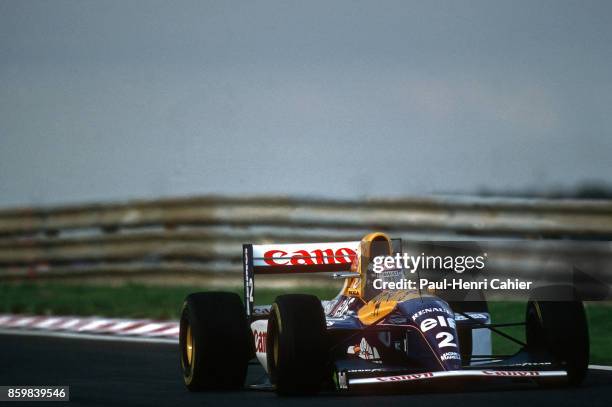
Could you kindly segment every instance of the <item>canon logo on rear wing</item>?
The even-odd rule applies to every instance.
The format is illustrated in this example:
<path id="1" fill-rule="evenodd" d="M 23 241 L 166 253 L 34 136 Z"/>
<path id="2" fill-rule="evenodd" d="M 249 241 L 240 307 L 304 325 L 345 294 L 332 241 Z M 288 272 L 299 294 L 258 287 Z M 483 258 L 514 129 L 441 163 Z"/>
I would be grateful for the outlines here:
<path id="1" fill-rule="evenodd" d="M 254 256 L 254 266 L 257 271 L 266 273 L 273 272 L 314 272 L 337 271 L 348 270 L 353 260 L 357 255 L 357 248 L 360 242 L 334 242 L 332 243 L 277 244 L 267 245 L 259 245 L 253 246 Z"/>
<path id="2" fill-rule="evenodd" d="M 305 250 L 299 250 L 289 253 L 283 250 L 273 249 L 264 253 L 263 259 L 266 264 L 270 266 L 281 266 L 292 265 L 296 266 L 305 265 L 319 265 L 330 264 L 351 263 L 356 254 L 355 250 L 346 247 L 335 250 L 333 249 L 316 249 L 311 251 Z"/>

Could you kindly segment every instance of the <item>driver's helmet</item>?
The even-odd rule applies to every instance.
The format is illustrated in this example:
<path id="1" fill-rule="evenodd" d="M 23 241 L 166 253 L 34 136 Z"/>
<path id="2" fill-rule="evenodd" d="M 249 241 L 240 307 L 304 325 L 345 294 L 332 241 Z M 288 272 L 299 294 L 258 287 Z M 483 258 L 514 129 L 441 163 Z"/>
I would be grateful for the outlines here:
<path id="1" fill-rule="evenodd" d="M 351 268 L 351 272 L 359 274 L 359 277 L 353 277 L 346 280 L 342 293 L 347 296 L 358 297 L 366 301 L 370 299 L 371 295 L 369 295 L 366 282 L 370 279 L 369 273 L 373 273 L 370 266 L 372 261 L 375 257 L 392 255 L 393 251 L 391 239 L 384 233 L 377 232 L 366 235 L 361 241 L 357 249 L 356 254 L 352 260 Z"/>

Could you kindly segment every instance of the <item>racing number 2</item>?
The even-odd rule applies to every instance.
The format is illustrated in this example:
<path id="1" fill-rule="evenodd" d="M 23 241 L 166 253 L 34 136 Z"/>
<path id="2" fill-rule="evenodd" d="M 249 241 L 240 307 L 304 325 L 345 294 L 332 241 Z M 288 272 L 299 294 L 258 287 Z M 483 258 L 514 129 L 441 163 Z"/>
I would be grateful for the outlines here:
<path id="1" fill-rule="evenodd" d="M 452 333 L 443 331 L 437 334 L 435 338 L 439 340 L 438 346 L 439 348 L 448 347 L 457 347 L 457 346 L 454 342 L 454 336 Z"/>
<path id="2" fill-rule="evenodd" d="M 440 327 L 448 327 L 455 328 L 455 323 L 454 319 L 450 318 L 446 318 L 440 314 L 437 319 L 433 318 L 428 318 L 422 321 L 420 325 L 420 330 L 424 333 L 437 326 L 440 325 Z M 450 332 L 444 331 L 440 331 L 435 337 L 438 341 L 438 348 L 449 347 L 458 347 L 454 341 L 454 335 Z"/>

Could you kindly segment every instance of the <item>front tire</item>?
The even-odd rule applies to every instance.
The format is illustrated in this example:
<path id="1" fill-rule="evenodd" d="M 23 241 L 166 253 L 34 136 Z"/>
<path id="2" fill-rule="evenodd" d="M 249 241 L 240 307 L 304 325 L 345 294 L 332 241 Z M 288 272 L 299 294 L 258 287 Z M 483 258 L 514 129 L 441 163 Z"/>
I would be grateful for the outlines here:
<path id="1" fill-rule="evenodd" d="M 327 331 L 324 313 L 319 298 L 310 295 L 290 294 L 277 297 L 272 306 L 268 324 L 266 349 L 268 366 L 271 382 L 276 385 L 276 390 L 279 395 L 305 395 L 317 393 L 328 378 L 332 377 L 329 362 Z"/>
<path id="2" fill-rule="evenodd" d="M 573 385 L 579 385 L 584 379 L 588 370 L 589 356 L 589 336 L 585 312 L 582 302 L 578 301 L 557 302 L 553 301 L 528 301 L 526 313 L 526 336 L 528 350 L 536 352 L 547 352 L 551 354 L 556 362 L 565 364 L 568 376 L 568 384 Z"/>
<path id="3" fill-rule="evenodd" d="M 239 296 L 234 293 L 218 292 L 193 293 L 185 298 L 181 314 L 179 338 L 180 358 L 184 382 L 189 391 L 220 390 L 238 389 L 244 385 L 249 360 L 252 354 L 252 343 L 247 323 L 246 314 Z"/>

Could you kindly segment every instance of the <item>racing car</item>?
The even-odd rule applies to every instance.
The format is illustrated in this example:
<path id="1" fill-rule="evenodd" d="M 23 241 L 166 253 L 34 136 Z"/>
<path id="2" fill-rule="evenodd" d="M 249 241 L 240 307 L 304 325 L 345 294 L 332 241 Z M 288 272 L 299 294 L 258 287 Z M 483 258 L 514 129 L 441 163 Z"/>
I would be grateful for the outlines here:
<path id="1" fill-rule="evenodd" d="M 359 241 L 326 243 L 243 245 L 244 302 L 235 292 L 203 292 L 190 294 L 185 300 L 181 311 L 179 345 L 184 384 L 191 391 L 236 389 L 244 386 L 249 362 L 255 358 L 267 373 L 265 379 L 248 387 L 274 390 L 280 395 L 314 394 L 322 390 L 348 390 L 406 385 L 417 382 L 439 383 L 478 379 L 482 381 L 513 380 L 579 385 L 586 375 L 589 355 L 589 337 L 583 304 L 579 301 L 527 301 L 524 322 L 492 323 L 486 301 L 447 301 L 435 292 L 416 290 L 376 290 L 371 280 L 382 276 L 372 272 L 372 259 L 398 252 L 396 241 L 383 233 L 370 233 Z M 329 301 L 305 294 L 288 294 L 277 296 L 273 304 L 254 306 L 255 275 L 287 273 L 320 273 L 330 273 L 345 281 L 338 295 Z M 521 349 L 510 355 L 492 354 L 491 335 L 501 335 L 519 345 Z M 525 341 L 508 335 L 503 327 L 524 325 Z M 402 276 L 397 273 L 382 273 L 383 278 L 392 280 Z"/>

